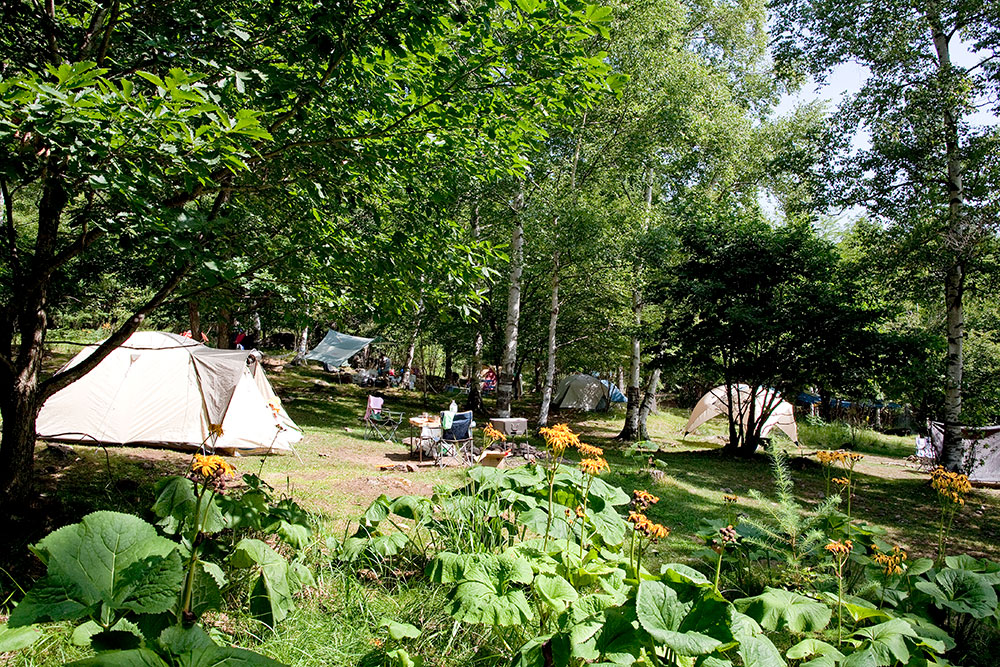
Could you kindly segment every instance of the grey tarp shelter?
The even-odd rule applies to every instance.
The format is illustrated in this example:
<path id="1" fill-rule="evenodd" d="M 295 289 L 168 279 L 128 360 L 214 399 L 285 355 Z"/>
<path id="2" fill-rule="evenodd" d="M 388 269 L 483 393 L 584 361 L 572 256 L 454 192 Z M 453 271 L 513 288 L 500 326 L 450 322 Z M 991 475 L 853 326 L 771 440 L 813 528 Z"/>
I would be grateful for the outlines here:
<path id="1" fill-rule="evenodd" d="M 344 365 L 354 355 L 376 339 L 352 336 L 330 329 L 322 341 L 306 355 L 306 359 L 322 362 L 329 368 L 336 368 Z"/>
<path id="2" fill-rule="evenodd" d="M 994 425 L 980 428 L 963 427 L 963 468 L 968 471 L 970 481 L 974 483 L 987 484 L 1000 484 L 1000 426 Z M 944 439 L 944 423 L 931 421 L 929 425 L 929 439 L 918 439 L 916 456 L 936 461 L 940 458 Z"/>

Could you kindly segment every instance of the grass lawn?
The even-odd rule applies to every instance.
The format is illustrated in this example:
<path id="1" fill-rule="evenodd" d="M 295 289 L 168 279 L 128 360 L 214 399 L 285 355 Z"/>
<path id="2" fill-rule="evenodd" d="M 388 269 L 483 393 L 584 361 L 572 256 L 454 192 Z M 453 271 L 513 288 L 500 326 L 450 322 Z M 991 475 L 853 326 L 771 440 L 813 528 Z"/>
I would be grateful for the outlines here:
<path id="1" fill-rule="evenodd" d="M 379 495 L 429 494 L 435 485 L 457 486 L 464 476 L 463 468 L 420 465 L 415 472 L 383 471 L 378 467 L 408 461 L 408 450 L 401 444 L 364 440 L 360 417 L 368 391 L 354 386 L 330 384 L 326 373 L 314 368 L 288 368 L 270 377 L 290 414 L 306 433 L 296 456 L 248 457 L 234 461 L 241 472 L 258 472 L 279 491 L 291 495 L 315 514 L 323 536 L 338 535 Z M 723 517 L 723 494 L 737 494 L 741 511 L 757 516 L 765 509 L 746 497 L 751 488 L 770 496 L 773 488 L 767 457 L 758 455 L 749 460 L 732 460 L 721 455 L 723 421 L 708 422 L 694 437 L 680 439 L 687 411 L 666 408 L 650 418 L 650 450 L 637 452 L 612 440 L 621 425 L 622 413 L 557 415 L 555 421 L 569 420 L 588 442 L 604 447 L 611 469 L 605 479 L 628 490 L 647 489 L 662 498 L 649 512 L 651 518 L 674 529 L 655 558 L 692 562 L 700 545 L 694 536 L 703 518 Z M 262 633 L 245 619 L 217 618 L 218 625 L 243 641 L 256 642 L 265 653 L 297 665 L 380 664 L 378 620 L 387 615 L 417 622 L 426 630 L 420 643 L 430 655 L 448 648 L 448 659 L 430 660 L 431 664 L 465 664 L 474 660 L 490 661 L 487 638 L 464 629 L 459 647 L 438 590 L 418 581 L 359 587 L 356 579 L 330 566 L 320 539 L 311 556 L 319 571 L 320 586 L 300 600 L 299 608 L 275 634 Z M 4 517 L 6 547 L 0 550 L 0 600 L 28 585 L 43 569 L 26 547 L 51 531 L 96 509 L 116 509 L 143 514 L 152 502 L 152 487 L 161 477 L 186 470 L 191 455 L 166 450 L 77 446 L 69 456 L 40 444 L 37 450 L 40 500 L 31 517 Z M 855 517 L 887 529 L 889 537 L 915 555 L 932 555 L 936 546 L 937 502 L 927 474 L 905 459 L 912 451 L 912 439 L 880 436 L 869 432 L 858 438 L 864 457 L 856 469 Z M 1000 560 L 1000 497 L 995 490 L 975 489 L 956 521 L 951 550 Z M 849 435 L 843 427 L 801 425 L 802 451 L 788 441 L 775 441 L 791 454 L 797 496 L 807 508 L 822 498 L 826 481 L 815 457 L 803 456 L 821 448 L 838 448 Z M 80 652 L 66 642 L 70 627 L 55 626 L 49 638 L 30 652 L 10 658 L 11 665 L 59 664 Z M 388 389 L 385 405 L 411 415 L 444 409 L 452 398 Z M 518 403 L 514 413 L 531 417 L 536 410 L 532 404 Z"/>

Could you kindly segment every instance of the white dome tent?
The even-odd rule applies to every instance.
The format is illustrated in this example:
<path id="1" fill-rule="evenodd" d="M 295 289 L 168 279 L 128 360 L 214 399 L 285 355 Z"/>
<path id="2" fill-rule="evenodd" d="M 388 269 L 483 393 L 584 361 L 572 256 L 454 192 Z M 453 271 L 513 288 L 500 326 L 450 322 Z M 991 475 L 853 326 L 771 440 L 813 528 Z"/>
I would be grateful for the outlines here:
<path id="1" fill-rule="evenodd" d="M 292 444 L 302 439 L 302 433 L 284 410 L 259 364 L 260 354 L 254 351 L 212 349 L 183 336 L 159 332 L 137 332 L 83 377 L 51 396 L 43 405 L 35 425 L 38 438 L 53 441 L 162 446 L 180 449 L 213 451 L 222 454 L 267 454 L 293 451 Z M 72 367 L 91 355 L 98 345 L 90 345 L 77 354 L 64 368 Z M 223 435 L 216 435 L 220 425 Z"/>
<path id="2" fill-rule="evenodd" d="M 794 442 L 798 442 L 797 426 L 795 421 L 793 406 L 782 398 L 775 390 L 758 387 L 754 395 L 748 385 L 741 384 L 733 387 L 734 409 L 745 427 L 751 420 L 748 418 L 753 396 L 753 424 L 757 423 L 761 416 L 768 407 L 772 408 L 760 430 L 760 437 L 765 438 L 776 428 L 782 431 Z M 701 398 L 693 409 L 684 431 L 685 437 L 706 422 L 719 415 L 730 415 L 730 409 L 726 386 L 718 386 L 707 393 Z"/>
<path id="3" fill-rule="evenodd" d="M 552 404 L 560 409 L 572 409 L 586 411 L 604 411 L 609 409 L 611 405 L 611 399 L 609 385 L 605 385 L 597 378 L 590 375 L 577 373 L 569 375 L 563 378 L 557 387 Z"/>

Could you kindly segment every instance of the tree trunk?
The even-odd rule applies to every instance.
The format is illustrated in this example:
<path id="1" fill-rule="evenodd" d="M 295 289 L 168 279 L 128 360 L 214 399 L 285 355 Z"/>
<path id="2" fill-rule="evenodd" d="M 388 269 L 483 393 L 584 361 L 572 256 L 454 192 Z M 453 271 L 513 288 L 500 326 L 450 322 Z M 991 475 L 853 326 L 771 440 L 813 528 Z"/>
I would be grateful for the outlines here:
<path id="1" fill-rule="evenodd" d="M 547 363 L 544 383 L 542 391 L 542 398 L 538 421 L 538 427 L 546 426 L 549 414 L 552 397 L 556 365 L 556 354 L 557 350 L 556 339 L 559 310 L 559 287 L 560 283 L 559 272 L 559 251 L 556 250 L 553 260 L 553 271 L 551 285 L 550 318 L 548 332 Z"/>
<path id="2" fill-rule="evenodd" d="M 624 425 L 617 438 L 624 441 L 636 441 L 639 437 L 639 419 L 641 352 L 641 346 L 638 329 L 641 325 L 641 318 L 642 306 L 638 290 L 633 290 L 633 322 L 636 329 L 632 336 L 629 375 L 629 384 L 626 391 L 627 405 Z"/>
<path id="3" fill-rule="evenodd" d="M 37 372 L 20 372 L 18 379 L 5 389 L 0 405 L 0 414 L 3 420 L 2 436 L 0 440 L 0 507 L 17 507 L 25 504 L 32 494 L 34 478 L 33 462 L 36 436 L 35 423 L 41 404 L 38 397 Z M 38 346 L 28 350 L 28 354 L 38 359 L 30 366 L 40 366 L 42 347 Z"/>
<path id="4" fill-rule="evenodd" d="M 408 345 L 404 364 L 402 370 L 401 386 L 407 386 L 411 375 L 416 345 L 421 327 L 423 310 L 423 302 L 421 297 L 419 302 L 417 316 L 411 337 Z M 426 366 L 423 370 L 425 376 L 427 373 Z"/>
<path id="5" fill-rule="evenodd" d="M 453 354 L 450 345 L 446 345 L 444 350 L 445 354 L 445 367 L 444 374 L 446 383 L 451 383 L 453 374 Z"/>
<path id="6" fill-rule="evenodd" d="M 947 352 L 945 376 L 944 421 L 944 437 L 940 463 L 948 470 L 956 472 L 961 469 L 964 456 L 961 425 L 964 327 L 964 254 L 967 250 L 966 246 L 970 240 L 964 213 L 963 167 L 959 142 L 959 123 L 951 107 L 945 106 L 944 119 L 947 168 L 947 188 L 949 200 L 947 242 L 954 247 L 954 257 L 949 258 L 945 278 Z M 952 67 L 949 44 L 951 36 L 944 31 L 938 14 L 928 15 L 938 62 L 938 71 L 947 75 Z"/>
<path id="7" fill-rule="evenodd" d="M 656 410 L 656 395 L 659 385 L 661 370 L 657 368 L 652 371 L 649 377 L 638 415 L 638 427 L 640 440 L 645 441 L 649 440 L 647 421 L 649 414 Z"/>
<path id="8" fill-rule="evenodd" d="M 619 365 L 616 370 L 616 386 L 620 389 L 625 386 L 624 377 L 624 371 L 623 366 Z"/>
<path id="9" fill-rule="evenodd" d="M 947 332 L 947 357 L 945 377 L 945 397 L 943 409 L 944 423 L 944 436 L 940 464 L 950 471 L 961 472 L 964 456 L 961 418 L 962 406 L 963 344 L 964 338 L 964 309 L 963 305 L 964 275 L 961 265 L 956 264 L 949 269 L 946 278 Z"/>
<path id="10" fill-rule="evenodd" d="M 199 342 L 202 342 L 202 333 L 200 321 L 200 312 L 198 303 L 194 299 L 188 300 L 189 322 L 192 339 Z"/>
<path id="11" fill-rule="evenodd" d="M 309 350 L 308 342 L 309 338 L 309 324 L 303 326 L 298 335 L 296 341 L 296 348 L 294 357 L 291 363 L 294 365 L 305 365 L 306 361 L 306 355 Z"/>
<path id="12" fill-rule="evenodd" d="M 260 312 L 254 311 L 251 316 L 252 333 L 253 337 L 252 343 L 254 348 L 260 348 L 263 337 L 262 322 L 259 313 Z"/>
<path id="13" fill-rule="evenodd" d="M 221 308 L 218 325 L 217 340 L 217 347 L 220 349 L 230 349 L 232 337 L 232 317 L 228 308 Z"/>
<path id="14" fill-rule="evenodd" d="M 521 277 L 523 269 L 523 222 L 520 215 L 524 204 L 524 194 L 523 189 L 518 194 L 515 204 L 516 218 L 510 247 L 511 255 L 510 281 L 502 363 L 497 392 L 497 412 L 499 418 L 509 418 L 511 414 L 511 404 L 513 395 L 520 308 Z"/>
<path id="15" fill-rule="evenodd" d="M 481 389 L 481 383 L 483 337 L 481 332 L 477 332 L 476 335 L 473 348 L 473 358 L 471 366 L 469 392 L 466 404 L 466 410 L 470 410 L 477 414 L 481 414 L 485 412 L 485 407 L 483 403 Z"/>

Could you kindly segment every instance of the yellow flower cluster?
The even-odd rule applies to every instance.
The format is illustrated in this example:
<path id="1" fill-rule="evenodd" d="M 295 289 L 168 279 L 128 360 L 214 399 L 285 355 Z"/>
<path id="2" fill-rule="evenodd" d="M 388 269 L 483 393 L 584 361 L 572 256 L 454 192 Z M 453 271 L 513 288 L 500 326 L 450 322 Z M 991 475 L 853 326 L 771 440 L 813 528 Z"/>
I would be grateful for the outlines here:
<path id="1" fill-rule="evenodd" d="M 853 549 L 853 544 L 851 540 L 846 540 L 842 541 L 832 541 L 823 548 L 836 556 L 841 556 L 846 557 Z"/>
<path id="2" fill-rule="evenodd" d="M 841 477 L 837 477 L 830 480 L 837 484 L 845 487 L 850 485 L 850 479 Z"/>
<path id="3" fill-rule="evenodd" d="M 663 539 L 669 536 L 671 529 L 661 524 L 652 522 L 648 517 L 641 513 L 637 512 L 629 512 L 628 522 L 632 523 L 635 530 L 644 534 L 652 539 Z"/>
<path id="4" fill-rule="evenodd" d="M 823 450 L 816 453 L 821 464 L 829 466 L 840 464 L 850 468 L 859 461 L 863 459 L 863 455 L 842 450 L 831 451 L 829 450 Z"/>
<path id="5" fill-rule="evenodd" d="M 483 430 L 484 437 L 492 443 L 497 441 L 506 442 L 506 435 L 502 432 L 494 428 L 492 424 L 487 424 Z"/>
<path id="6" fill-rule="evenodd" d="M 603 456 L 603 449 L 583 442 L 578 442 L 577 449 L 582 455 L 594 458 Z"/>
<path id="7" fill-rule="evenodd" d="M 579 437 L 571 431 L 568 425 L 564 423 L 551 427 L 543 427 L 539 429 L 540 434 L 544 437 L 547 446 L 556 457 L 560 457 L 568 447 L 579 447 L 580 443 Z"/>
<path id="8" fill-rule="evenodd" d="M 209 436 L 223 437 L 223 433 L 222 424 L 209 424 Z"/>
<path id="9" fill-rule="evenodd" d="M 191 466 L 191 470 L 196 473 L 207 479 L 217 476 L 235 475 L 235 468 L 219 455 L 207 455 L 195 454 Z"/>
<path id="10" fill-rule="evenodd" d="M 599 474 L 604 470 L 610 470 L 609 465 L 605 459 L 599 457 L 595 458 L 583 459 L 580 463 L 580 469 L 585 473 L 592 476 L 595 476 Z"/>
<path id="11" fill-rule="evenodd" d="M 644 490 L 635 490 L 633 493 L 633 503 L 640 511 L 645 511 L 649 506 L 658 502 L 659 498 Z"/>
<path id="12" fill-rule="evenodd" d="M 972 487 L 967 475 L 948 471 L 944 468 L 939 466 L 932 471 L 932 486 L 938 492 L 939 496 L 943 501 L 961 505 L 965 505 L 965 495 L 970 492 Z"/>
<path id="13" fill-rule="evenodd" d="M 898 546 L 894 546 L 891 552 L 887 553 L 881 552 L 878 547 L 873 545 L 875 552 L 872 557 L 874 561 L 883 571 L 888 576 L 903 573 L 902 563 L 907 559 L 907 553 Z"/>
<path id="14" fill-rule="evenodd" d="M 726 504 L 734 504 L 738 502 L 738 497 L 734 495 L 724 495 L 723 499 Z"/>

